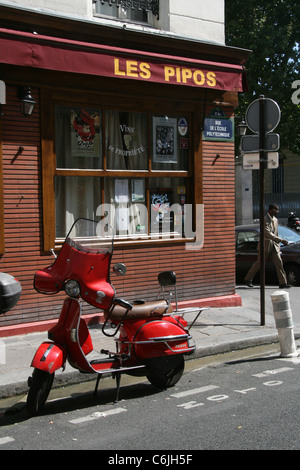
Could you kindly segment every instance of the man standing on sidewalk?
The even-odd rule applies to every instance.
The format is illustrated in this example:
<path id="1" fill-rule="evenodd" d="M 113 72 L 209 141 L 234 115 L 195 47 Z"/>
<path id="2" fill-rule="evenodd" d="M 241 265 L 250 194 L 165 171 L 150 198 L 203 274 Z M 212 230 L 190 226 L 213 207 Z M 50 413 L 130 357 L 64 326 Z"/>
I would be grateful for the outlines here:
<path id="1" fill-rule="evenodd" d="M 286 274 L 284 270 L 280 252 L 280 242 L 287 246 L 288 241 L 278 237 L 278 220 L 276 217 L 279 212 L 278 206 L 270 203 L 268 212 L 265 218 L 265 227 L 264 231 L 265 241 L 265 259 L 270 259 L 273 263 L 275 267 L 279 283 L 279 288 L 287 288 L 292 287 L 287 282 Z M 256 261 L 250 269 L 245 278 L 245 282 L 249 287 L 253 287 L 252 280 L 260 268 L 260 243 L 258 246 L 258 257 Z"/>

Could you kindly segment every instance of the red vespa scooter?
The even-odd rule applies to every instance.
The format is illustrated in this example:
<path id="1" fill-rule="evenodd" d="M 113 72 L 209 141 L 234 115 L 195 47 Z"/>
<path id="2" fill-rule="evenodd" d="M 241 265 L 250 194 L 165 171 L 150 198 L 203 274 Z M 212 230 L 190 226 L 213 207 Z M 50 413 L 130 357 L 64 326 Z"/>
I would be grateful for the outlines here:
<path id="1" fill-rule="evenodd" d="M 114 288 L 110 281 L 110 267 L 113 249 L 113 238 L 108 235 L 108 227 L 99 222 L 86 219 L 78 219 L 72 227 L 54 263 L 50 266 L 36 272 L 33 285 L 37 291 L 44 294 L 54 294 L 64 290 L 68 296 L 65 300 L 57 324 L 48 331 L 49 340 L 41 344 L 34 357 L 31 365 L 34 369 L 32 376 L 28 378 L 29 390 L 27 401 L 27 409 L 32 416 L 38 414 L 44 405 L 51 389 L 55 373 L 59 368 L 64 368 L 67 360 L 71 366 L 83 373 L 97 374 L 95 393 L 100 379 L 104 374 L 113 374 L 116 378 L 117 387 L 116 402 L 118 398 L 121 373 L 140 376 L 146 375 L 149 381 L 159 389 L 164 389 L 173 385 L 181 378 L 184 368 L 184 355 L 194 353 L 195 345 L 187 329 L 187 322 L 182 316 L 172 313 L 171 302 L 164 299 L 151 302 L 136 301 L 133 305 L 125 300 L 116 297 Z M 116 340 L 116 352 L 101 350 L 107 357 L 89 361 L 87 356 L 93 349 L 92 340 L 85 321 L 81 317 L 82 307 L 79 297 L 88 303 L 104 311 L 105 319 L 102 330 L 106 336 L 115 336 L 119 331 L 119 336 Z M 175 272 L 160 273 L 158 277 L 161 285 L 176 284 Z M 122 271 L 126 267 L 118 263 L 114 271 Z"/>

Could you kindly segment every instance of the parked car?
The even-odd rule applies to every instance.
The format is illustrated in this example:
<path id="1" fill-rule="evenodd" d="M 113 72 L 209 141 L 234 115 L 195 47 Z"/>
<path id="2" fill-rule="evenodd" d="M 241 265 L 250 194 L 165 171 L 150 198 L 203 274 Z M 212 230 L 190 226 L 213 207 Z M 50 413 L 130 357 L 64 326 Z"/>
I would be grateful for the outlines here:
<path id="1" fill-rule="evenodd" d="M 243 282 L 246 274 L 257 258 L 257 247 L 260 236 L 260 227 L 258 223 L 251 225 L 236 226 L 235 230 L 236 234 L 236 274 L 237 282 Z M 285 246 L 281 245 L 281 251 L 284 268 L 287 276 L 288 284 L 300 286 L 300 235 L 293 230 L 280 224 L 278 228 L 279 235 L 282 239 L 286 239 L 289 243 Z M 278 284 L 275 268 L 272 262 L 267 260 L 266 263 L 266 284 Z M 259 284 L 259 272 L 252 281 Z"/>

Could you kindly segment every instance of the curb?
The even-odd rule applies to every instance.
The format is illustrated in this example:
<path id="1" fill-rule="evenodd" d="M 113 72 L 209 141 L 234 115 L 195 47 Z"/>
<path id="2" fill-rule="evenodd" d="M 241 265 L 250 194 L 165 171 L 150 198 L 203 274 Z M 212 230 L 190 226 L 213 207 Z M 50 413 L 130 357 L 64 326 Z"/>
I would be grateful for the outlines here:
<path id="1" fill-rule="evenodd" d="M 240 350 L 242 350 L 257 346 L 261 346 L 271 344 L 278 344 L 278 334 L 271 334 L 258 337 L 252 337 L 229 342 L 224 342 L 210 346 L 205 346 L 197 347 L 195 352 L 193 354 L 185 356 L 185 361 L 189 361 L 198 358 L 204 358 L 210 356 L 214 356 Z M 81 383 L 95 380 L 95 374 L 81 374 L 78 370 L 73 370 L 69 372 L 58 372 L 55 377 L 54 388 L 57 388 L 78 383 Z M 0 399 L 10 398 L 16 396 L 28 394 L 28 386 L 27 381 L 24 380 L 16 383 L 7 384 L 3 386 L 0 385 Z M 28 376 L 31 375 L 32 368 L 28 367 Z M 300 333 L 295 334 L 295 339 L 300 338 Z"/>

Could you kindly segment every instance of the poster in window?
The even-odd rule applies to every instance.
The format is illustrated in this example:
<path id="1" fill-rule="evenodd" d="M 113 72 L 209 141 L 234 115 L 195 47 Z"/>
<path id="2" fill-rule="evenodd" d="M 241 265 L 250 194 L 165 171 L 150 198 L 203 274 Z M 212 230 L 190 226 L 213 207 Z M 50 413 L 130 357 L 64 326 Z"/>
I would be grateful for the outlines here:
<path id="1" fill-rule="evenodd" d="M 127 179 L 116 179 L 115 182 L 115 202 L 119 204 L 127 204 L 129 200 L 128 181 Z"/>
<path id="2" fill-rule="evenodd" d="M 163 226 L 168 227 L 171 232 L 174 228 L 174 212 L 170 210 L 173 203 L 173 191 L 170 189 L 156 189 L 150 191 L 151 213 L 151 226 L 153 230 L 159 232 Z"/>
<path id="3" fill-rule="evenodd" d="M 173 118 L 163 117 L 153 117 L 153 161 L 157 163 L 177 163 L 177 119 Z"/>
<path id="4" fill-rule="evenodd" d="M 132 179 L 131 182 L 131 196 L 132 202 L 144 202 L 145 200 L 145 180 L 143 179 Z"/>
<path id="5" fill-rule="evenodd" d="M 70 110 L 71 138 L 71 152 L 73 157 L 100 157 L 100 114 L 98 110 L 79 109 L 74 108 Z"/>

